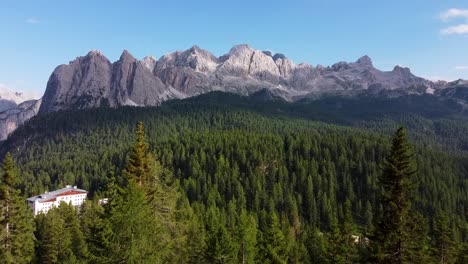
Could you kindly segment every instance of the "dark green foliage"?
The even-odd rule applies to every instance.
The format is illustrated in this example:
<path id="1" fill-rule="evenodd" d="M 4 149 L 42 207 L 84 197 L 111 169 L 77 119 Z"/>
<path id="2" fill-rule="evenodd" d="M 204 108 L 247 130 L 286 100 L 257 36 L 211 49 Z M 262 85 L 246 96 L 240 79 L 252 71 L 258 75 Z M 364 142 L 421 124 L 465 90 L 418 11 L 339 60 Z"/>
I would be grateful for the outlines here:
<path id="1" fill-rule="evenodd" d="M 456 251 L 455 244 L 453 240 L 453 236 L 452 231 L 449 225 L 448 218 L 445 214 L 439 213 L 435 220 L 434 237 L 435 235 L 434 244 L 434 256 L 438 263 L 444 264 L 455 263 L 457 256 Z"/>
<path id="2" fill-rule="evenodd" d="M 88 249 L 88 255 L 87 259 L 89 263 L 110 263 L 113 257 L 110 253 L 112 249 L 113 235 L 112 226 L 108 218 L 104 207 L 100 205 L 97 201 L 89 201 L 81 207 L 80 215 L 81 225 Z"/>
<path id="3" fill-rule="evenodd" d="M 37 238 L 36 247 L 36 257 L 38 263 L 85 263 L 88 256 L 88 250 L 84 235 L 80 227 L 80 221 L 78 217 L 78 213 L 72 205 L 62 202 L 59 207 L 50 209 L 47 214 L 40 214 L 35 218 L 37 229 L 34 236 Z"/>
<path id="4" fill-rule="evenodd" d="M 279 220 L 277 215 L 275 212 L 271 212 L 268 216 L 265 227 L 262 229 L 258 240 L 259 244 L 258 262 L 280 264 L 289 262 L 288 261 L 289 246 L 286 239 L 281 229 Z"/>
<path id="5" fill-rule="evenodd" d="M 149 151 L 149 147 L 147 142 L 146 142 L 144 126 L 142 122 L 139 122 L 137 127 L 136 134 L 136 141 L 130 154 L 126 167 L 123 172 L 124 176 L 136 182 L 141 186 L 146 189 L 150 190 L 152 185 L 155 185 L 154 181 L 157 181 L 157 174 L 155 165 L 155 161 L 153 157 Z"/>
<path id="6" fill-rule="evenodd" d="M 165 243 L 160 243 L 160 235 L 162 232 L 162 224 L 155 218 L 150 206 L 148 205 L 145 194 L 136 181 L 130 180 L 125 188 L 122 188 L 117 197 L 114 197 L 110 205 L 110 222 L 113 234 L 110 247 L 111 249 L 110 256 L 114 263 L 120 261 L 124 263 L 140 263 L 144 262 L 151 263 L 159 263 L 167 252 Z"/>
<path id="7" fill-rule="evenodd" d="M 366 262 L 369 256 L 366 239 L 376 229 L 385 201 L 381 201 L 378 181 L 390 141 L 387 135 L 401 122 L 409 125 L 409 136 L 416 145 L 411 152 L 419 170 L 412 177 L 417 184 L 401 197 L 414 197 L 408 207 L 417 214 L 406 214 L 407 230 L 415 233 L 410 239 L 419 243 L 406 245 L 416 254 L 408 255 L 408 260 L 429 262 L 430 245 L 436 245 L 432 215 L 441 210 L 446 213 L 455 244 L 466 241 L 466 210 L 468 159 L 462 143 L 466 140 L 464 117 L 453 121 L 459 110 L 445 106 L 448 112 L 435 112 L 436 119 L 414 110 L 412 115 L 405 114 L 408 107 L 399 99 L 379 102 L 384 110 L 368 111 L 375 103 L 364 99 L 363 110 L 355 109 L 361 100 L 331 99 L 293 104 L 281 102 L 261 103 L 236 96 L 217 93 L 187 100 L 170 102 L 158 108 L 93 109 L 84 111 L 51 113 L 34 119 L 16 132 L 1 148 L 11 149 L 21 169 L 21 188 L 27 196 L 68 184 L 76 184 L 88 190 L 95 201 L 87 203 L 80 213 L 80 222 L 87 250 L 85 261 L 89 263 L 113 263 L 118 259 L 179 263 L 289 263 Z M 423 105 L 431 99 L 412 98 L 409 103 Z M 97 203 L 97 197 L 110 197 L 110 203 L 102 206 Z M 141 125 L 135 141 L 135 120 L 144 121 L 145 129 Z M 363 238 L 355 244 L 354 235 Z M 132 242 L 130 233 L 139 238 Z M 317 119 L 325 122 L 308 121 L 304 119 Z M 330 123 L 356 127 L 335 126 Z"/>
<path id="8" fill-rule="evenodd" d="M 19 186 L 20 180 L 16 166 L 9 152 L 3 162 L 0 173 L 0 258 L 3 263 L 30 263 L 33 257 L 34 250 L 33 235 L 33 229 L 32 212 L 26 207 L 26 203 L 24 199 L 20 194 Z"/>
<path id="9" fill-rule="evenodd" d="M 426 238 L 426 228 L 427 224 L 421 214 L 414 212 L 411 208 L 411 201 L 414 196 L 416 170 L 413 151 L 408 141 L 405 128 L 401 126 L 396 132 L 392 141 L 391 149 L 384 163 L 383 174 L 380 178 L 379 182 L 382 188 L 382 193 L 380 199 L 382 206 L 382 212 L 379 212 L 374 234 L 371 237 L 371 244 L 375 260 L 380 263 L 422 263 L 428 254 L 428 248 Z"/>

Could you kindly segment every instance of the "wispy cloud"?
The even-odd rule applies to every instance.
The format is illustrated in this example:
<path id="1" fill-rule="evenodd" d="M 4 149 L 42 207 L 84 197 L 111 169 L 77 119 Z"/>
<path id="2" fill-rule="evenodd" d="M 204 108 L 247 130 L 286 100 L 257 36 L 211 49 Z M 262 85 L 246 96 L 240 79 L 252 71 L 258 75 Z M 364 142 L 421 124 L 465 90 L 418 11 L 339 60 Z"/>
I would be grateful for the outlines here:
<path id="1" fill-rule="evenodd" d="M 0 98 L 11 98 L 19 96 L 20 97 L 24 100 L 28 100 L 40 98 L 40 94 L 36 91 L 32 90 L 26 90 L 22 89 L 22 92 L 18 89 L 3 83 L 0 83 Z"/>
<path id="2" fill-rule="evenodd" d="M 26 19 L 26 23 L 33 24 L 39 24 L 41 21 L 38 19 L 34 17 L 29 17 L 31 18 Z"/>
<path id="3" fill-rule="evenodd" d="M 442 12 L 439 16 L 439 18 L 443 21 L 447 21 L 456 18 L 468 18 L 468 9 L 464 9 L 452 8 Z"/>
<path id="4" fill-rule="evenodd" d="M 446 35 L 459 35 L 468 34 L 468 24 L 458 24 L 460 25 L 452 26 L 448 27 L 441 30 L 441 34 Z"/>
<path id="5" fill-rule="evenodd" d="M 457 66 L 456 65 L 455 70 L 468 70 L 468 66 Z"/>
<path id="6" fill-rule="evenodd" d="M 454 25 L 449 26 L 440 30 L 441 35 L 461 35 L 468 34 L 468 9 L 452 8 L 451 8 L 439 14 L 438 18 L 442 21 L 447 22 L 457 19 L 465 20 L 465 22 L 458 23 Z"/>

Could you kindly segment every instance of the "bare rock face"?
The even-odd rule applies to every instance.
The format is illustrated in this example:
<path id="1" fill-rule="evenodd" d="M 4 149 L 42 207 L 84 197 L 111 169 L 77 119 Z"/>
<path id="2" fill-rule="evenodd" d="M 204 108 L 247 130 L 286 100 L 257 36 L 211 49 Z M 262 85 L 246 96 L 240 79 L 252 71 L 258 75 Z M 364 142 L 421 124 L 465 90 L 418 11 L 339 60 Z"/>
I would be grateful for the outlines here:
<path id="1" fill-rule="evenodd" d="M 236 76 L 250 76 L 261 81 L 268 81 L 274 84 L 279 82 L 279 70 L 272 57 L 262 51 L 256 50 L 247 45 L 239 45 L 234 47 L 233 47 L 227 55 L 223 56 L 224 60 L 219 67 L 218 72 L 220 74 Z"/>
<path id="2" fill-rule="evenodd" d="M 41 103 L 41 99 L 35 100 L 26 101 L 20 104 L 14 108 L 9 109 L 0 113 L 0 141 L 7 139 L 8 135 L 12 133 L 16 129 L 38 113 Z"/>
<path id="3" fill-rule="evenodd" d="M 154 73 L 169 87 L 173 88 L 185 96 L 191 96 L 210 91 L 210 85 L 217 82 L 213 81 L 210 81 L 211 76 L 218 66 L 218 60 L 214 55 L 207 51 L 202 49 L 197 46 L 193 46 L 192 48 L 183 52 L 179 51 L 162 56 L 156 64 L 154 68 Z"/>
<path id="4" fill-rule="evenodd" d="M 71 109 L 80 109 L 104 106 L 116 107 L 125 105 L 146 106 L 153 106 L 158 105 L 163 101 L 173 98 L 178 98 L 179 96 L 166 86 L 151 70 L 151 65 L 155 65 L 156 61 L 150 58 L 140 61 L 134 58 L 129 52 L 125 50 L 118 61 L 113 64 L 98 51 L 93 51 L 84 57 L 80 57 L 66 65 L 62 65 L 56 68 L 52 74 L 49 80 L 40 110 L 41 113 Z"/>
<path id="5" fill-rule="evenodd" d="M 80 109 L 97 107 L 110 102 L 105 102 L 110 93 L 112 70 L 112 64 L 98 51 L 91 51 L 86 56 L 78 58 L 67 65 L 61 65 L 56 68 L 49 79 L 42 101 L 40 112 L 48 112 L 67 109 Z"/>
<path id="6" fill-rule="evenodd" d="M 340 62 L 328 67 L 319 66 L 315 67 L 306 63 L 296 64 L 284 55 L 254 49 L 248 45 L 236 45 L 226 54 L 218 58 L 211 53 L 196 46 L 184 51 L 178 51 L 163 56 L 158 60 L 152 57 L 147 57 L 140 61 L 133 57 L 128 51 L 124 51 L 117 62 L 111 63 L 99 52 L 93 51 L 84 57 L 80 57 L 66 65 L 58 66 L 50 77 L 44 97 L 40 112 L 97 107 L 104 105 L 115 107 L 124 105 L 147 106 L 159 105 L 163 101 L 175 98 L 184 98 L 216 90 L 231 92 L 244 95 L 249 95 L 266 88 L 286 99 L 292 101 L 315 94 L 334 92 L 341 92 L 369 89 L 398 89 L 412 86 L 438 89 L 445 86 L 441 84 L 436 84 L 413 75 L 409 69 L 397 66 L 391 71 L 381 71 L 375 68 L 370 57 L 364 56 L 352 63 Z"/>
<path id="7" fill-rule="evenodd" d="M 166 91 L 166 86 L 162 83 L 160 79 L 153 74 L 152 70 L 148 69 L 148 64 L 152 61 L 139 61 L 132 56 L 129 52 L 125 50 L 118 61 L 113 64 L 113 72 L 111 80 L 111 91 L 112 93 L 109 99 L 111 106 L 129 105 L 142 106 L 153 106 L 158 105 L 163 101 L 161 97 Z"/>

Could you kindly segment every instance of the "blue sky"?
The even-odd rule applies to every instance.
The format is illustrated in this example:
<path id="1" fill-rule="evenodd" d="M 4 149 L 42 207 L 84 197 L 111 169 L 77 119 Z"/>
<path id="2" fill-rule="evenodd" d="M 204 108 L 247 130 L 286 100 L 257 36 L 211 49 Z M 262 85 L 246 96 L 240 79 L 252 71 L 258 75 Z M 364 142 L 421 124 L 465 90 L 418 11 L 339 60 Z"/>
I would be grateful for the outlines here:
<path id="1" fill-rule="evenodd" d="M 123 49 L 127 49 L 136 57 L 140 59 L 147 55 L 158 57 L 173 51 L 186 49 L 195 44 L 219 56 L 227 52 L 233 45 L 247 43 L 258 49 L 283 53 L 296 62 L 327 65 L 340 61 L 354 61 L 359 57 L 366 54 L 372 58 L 376 67 L 385 70 L 390 70 L 397 64 L 410 67 L 413 73 L 427 78 L 451 80 L 461 78 L 468 79 L 468 1 L 433 0 L 351 1 L 336 0 L 320 1 L 256 1 L 252 0 L 182 1 L 177 0 L 155 1 L 56 1 L 52 0 L 20 1 L 0 1 L 0 86 L 42 95 L 49 77 L 55 67 L 68 62 L 94 49 L 100 50 L 112 61 L 117 60 Z"/>

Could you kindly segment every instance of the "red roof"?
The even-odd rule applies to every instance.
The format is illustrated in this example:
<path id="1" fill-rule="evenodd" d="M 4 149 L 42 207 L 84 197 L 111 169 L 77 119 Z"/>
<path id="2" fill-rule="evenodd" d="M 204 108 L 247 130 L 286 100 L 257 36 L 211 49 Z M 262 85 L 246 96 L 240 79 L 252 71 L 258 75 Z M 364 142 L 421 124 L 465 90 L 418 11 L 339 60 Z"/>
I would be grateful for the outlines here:
<path id="1" fill-rule="evenodd" d="M 71 191 L 67 191 L 56 195 L 57 197 L 60 196 L 76 195 L 80 194 L 84 194 L 84 192 L 82 192 L 74 190 L 69 190 Z"/>
<path id="2" fill-rule="evenodd" d="M 42 201 L 40 202 L 42 203 L 48 202 L 52 202 L 56 201 L 56 199 L 55 197 L 48 200 Z"/>

